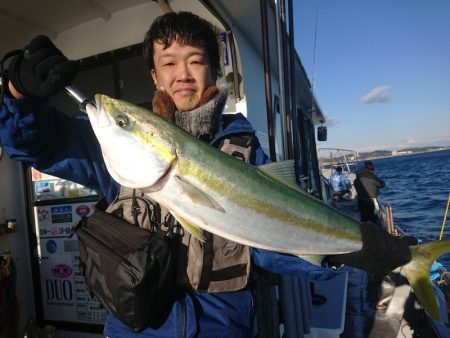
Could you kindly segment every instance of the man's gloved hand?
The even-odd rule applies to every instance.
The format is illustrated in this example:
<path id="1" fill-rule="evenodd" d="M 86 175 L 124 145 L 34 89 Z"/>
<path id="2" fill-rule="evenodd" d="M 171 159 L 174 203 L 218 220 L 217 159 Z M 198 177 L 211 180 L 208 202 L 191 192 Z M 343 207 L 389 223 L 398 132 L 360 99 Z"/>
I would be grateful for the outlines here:
<path id="1" fill-rule="evenodd" d="M 361 269 L 366 271 L 373 275 L 381 277 L 386 275 L 393 270 L 398 267 L 405 264 L 411 260 L 411 254 L 408 246 L 417 244 L 417 239 L 411 236 L 399 237 L 392 236 L 379 226 L 373 223 L 367 222 L 361 225 L 362 238 L 363 246 L 361 250 L 346 254 L 326 256 L 328 261 L 331 265 L 342 264 Z"/>
<path id="2" fill-rule="evenodd" d="M 12 59 L 8 68 L 8 77 L 15 89 L 23 95 L 41 98 L 46 98 L 55 94 L 73 81 L 77 73 L 77 66 L 76 62 L 68 60 L 62 53 L 50 40 L 47 36 L 39 35 L 32 40 L 29 45 L 25 47 L 24 53 L 17 56 Z"/>

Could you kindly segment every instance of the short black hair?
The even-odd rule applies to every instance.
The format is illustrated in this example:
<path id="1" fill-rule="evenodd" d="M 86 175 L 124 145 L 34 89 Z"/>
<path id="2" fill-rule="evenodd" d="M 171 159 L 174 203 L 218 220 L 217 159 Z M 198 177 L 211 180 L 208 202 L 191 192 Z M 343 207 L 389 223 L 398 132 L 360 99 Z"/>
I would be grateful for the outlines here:
<path id="1" fill-rule="evenodd" d="M 372 171 L 374 171 L 375 168 L 373 162 L 371 161 L 365 161 L 364 163 L 364 167 L 369 170 Z"/>
<path id="2" fill-rule="evenodd" d="M 220 59 L 220 53 L 218 36 L 217 31 L 211 23 L 204 19 L 190 12 L 172 12 L 160 16 L 155 19 L 146 34 L 143 45 L 143 53 L 146 64 L 152 69 L 155 67 L 153 58 L 154 50 L 153 46 L 154 42 L 162 43 L 164 48 L 168 48 L 175 40 L 182 45 L 189 45 L 202 48 L 206 51 L 209 59 L 213 77 L 215 79 L 222 75 L 222 71 Z"/>

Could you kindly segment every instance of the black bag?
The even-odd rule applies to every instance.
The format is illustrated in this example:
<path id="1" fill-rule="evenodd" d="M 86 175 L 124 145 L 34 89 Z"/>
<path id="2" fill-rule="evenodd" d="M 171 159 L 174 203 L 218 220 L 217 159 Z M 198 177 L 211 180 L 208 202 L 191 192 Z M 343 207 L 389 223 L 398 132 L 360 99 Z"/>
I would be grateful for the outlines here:
<path id="1" fill-rule="evenodd" d="M 165 322 L 175 298 L 174 275 L 174 252 L 175 238 L 164 232 L 153 232 L 131 224 L 111 214 L 96 208 L 92 216 L 84 218 L 74 226 L 74 231 L 78 237 L 81 264 L 86 283 L 89 288 L 107 309 L 116 317 L 134 331 L 139 331 L 149 327 L 157 328 Z"/>

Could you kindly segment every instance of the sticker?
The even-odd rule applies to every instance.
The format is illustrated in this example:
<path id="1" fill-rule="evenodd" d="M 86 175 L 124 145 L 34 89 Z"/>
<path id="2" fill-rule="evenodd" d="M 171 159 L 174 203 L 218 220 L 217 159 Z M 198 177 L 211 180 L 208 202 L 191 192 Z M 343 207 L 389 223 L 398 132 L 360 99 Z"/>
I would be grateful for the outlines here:
<path id="1" fill-rule="evenodd" d="M 81 205 L 77 207 L 75 211 L 77 212 L 75 213 L 81 217 L 86 216 L 90 213 L 90 210 L 89 206 L 85 205 Z"/>
<path id="2" fill-rule="evenodd" d="M 35 185 L 35 193 L 39 193 L 38 194 L 51 192 L 53 189 L 53 184 L 49 183 L 51 182 L 41 181 L 43 182 L 36 182 Z"/>
<path id="3" fill-rule="evenodd" d="M 38 214 L 38 221 L 41 222 L 46 222 L 50 220 L 50 213 L 49 209 L 44 209 L 38 208 L 37 212 Z"/>
<path id="4" fill-rule="evenodd" d="M 73 222 L 72 217 L 72 206 L 61 206 L 57 207 L 51 207 L 51 217 L 52 223 L 66 223 Z"/>
<path id="5" fill-rule="evenodd" d="M 72 275 L 73 270 L 72 269 L 69 265 L 63 264 L 59 264 L 54 266 L 51 268 L 51 273 L 52 273 L 54 277 L 61 278 L 66 278 Z"/>
<path id="6" fill-rule="evenodd" d="M 67 205 L 65 206 L 61 206 L 51 207 L 51 212 L 52 214 L 57 213 L 61 213 L 72 212 L 72 207 L 71 205 Z"/>
<path id="7" fill-rule="evenodd" d="M 52 279 L 45 279 L 45 298 L 48 305 L 54 305 L 73 306 L 73 290 L 71 280 Z"/>
<path id="8" fill-rule="evenodd" d="M 47 251 L 52 254 L 56 252 L 57 250 L 57 243 L 53 240 L 49 240 L 48 242 L 47 240 L 46 247 Z"/>

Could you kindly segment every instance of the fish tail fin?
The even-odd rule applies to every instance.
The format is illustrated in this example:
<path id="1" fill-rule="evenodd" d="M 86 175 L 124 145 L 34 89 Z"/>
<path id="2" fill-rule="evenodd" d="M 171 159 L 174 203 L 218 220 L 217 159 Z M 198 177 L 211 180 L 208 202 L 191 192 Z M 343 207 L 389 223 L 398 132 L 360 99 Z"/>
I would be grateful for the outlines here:
<path id="1" fill-rule="evenodd" d="M 445 239 L 447 240 L 434 241 L 409 247 L 412 257 L 411 261 L 402 267 L 402 272 L 406 277 L 416 296 L 420 303 L 430 316 L 437 320 L 440 320 L 440 315 L 438 306 L 434 292 L 429 277 L 431 265 L 435 262 L 436 258 L 441 255 L 450 251 L 450 239 Z"/>

